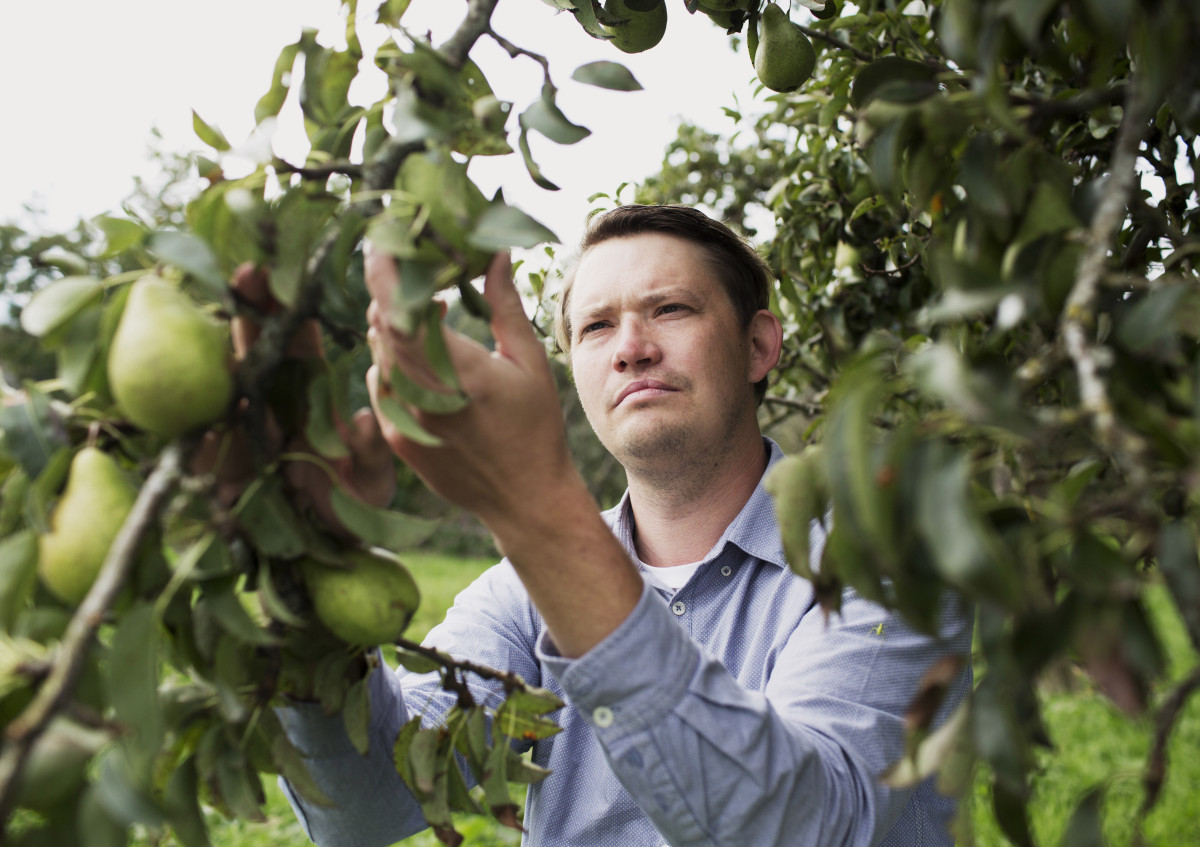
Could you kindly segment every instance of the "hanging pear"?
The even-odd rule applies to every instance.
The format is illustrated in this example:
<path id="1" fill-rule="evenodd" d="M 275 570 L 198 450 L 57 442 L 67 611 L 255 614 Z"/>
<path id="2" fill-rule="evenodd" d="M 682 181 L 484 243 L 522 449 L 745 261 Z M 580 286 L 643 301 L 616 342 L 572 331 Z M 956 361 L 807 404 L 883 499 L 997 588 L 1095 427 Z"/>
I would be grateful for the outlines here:
<path id="1" fill-rule="evenodd" d="M 133 424 L 152 433 L 172 437 L 218 419 L 225 413 L 234 392 L 226 327 L 209 319 L 186 295 L 156 275 L 148 275 L 134 281 L 109 353 L 108 371 L 111 390 L 122 411 Z"/>
<path id="2" fill-rule="evenodd" d="M 134 503 L 136 492 L 112 458 L 98 448 L 87 446 L 78 452 L 71 463 L 66 487 L 51 517 L 49 532 L 39 537 L 38 572 L 44 584 L 56 596 L 74 606 L 86 596 L 102 566 L 113 541 Z"/>
<path id="3" fill-rule="evenodd" d="M 778 5 L 770 2 L 762 13 L 760 38 L 754 56 L 756 74 L 765 87 L 778 92 L 788 92 L 796 90 L 810 77 L 815 67 L 816 57 L 813 45 L 801 30 Z"/>
<path id="4" fill-rule="evenodd" d="M 610 27 L 606 27 L 607 32 L 611 34 L 611 43 L 624 53 L 636 53 L 645 51 L 657 45 L 664 36 L 667 23 L 667 10 L 664 0 L 659 0 L 651 5 L 640 2 L 626 2 L 626 0 L 608 0 L 603 9 L 609 14 L 626 22 Z"/>
<path id="5" fill-rule="evenodd" d="M 345 553 L 346 567 L 331 567 L 312 560 L 302 560 L 301 568 L 317 618 L 334 634 L 349 644 L 371 646 L 393 642 L 400 638 L 418 605 L 420 597 L 418 587 L 406 567 L 393 555 L 376 550 L 369 551 L 357 550 Z"/>

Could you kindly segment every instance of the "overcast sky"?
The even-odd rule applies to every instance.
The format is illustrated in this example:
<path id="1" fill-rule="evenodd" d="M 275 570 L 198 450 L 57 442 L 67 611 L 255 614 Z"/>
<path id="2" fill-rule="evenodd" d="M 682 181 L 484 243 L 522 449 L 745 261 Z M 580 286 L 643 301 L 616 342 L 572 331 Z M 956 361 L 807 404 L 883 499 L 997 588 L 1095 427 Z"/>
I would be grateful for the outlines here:
<path id="1" fill-rule="evenodd" d="M 236 147 L 253 128 L 253 105 L 267 88 L 276 55 L 307 26 L 321 29 L 323 43 L 341 43 L 344 28 L 336 0 L 62 0 L 4 0 L 0 16 L 0 149 L 5 167 L 0 189 L 0 221 L 27 220 L 21 206 L 31 203 L 44 210 L 46 226 L 61 227 L 115 208 L 131 188 L 134 173 L 154 174 L 145 157 L 152 127 L 158 127 L 169 150 L 202 150 L 192 131 L 191 109 L 221 129 Z M 744 108 L 752 105 L 753 71 L 745 53 L 732 53 L 725 35 L 700 15 L 688 17 L 680 2 L 670 2 L 671 21 L 665 41 L 647 54 L 628 56 L 586 35 L 574 20 L 537 0 L 504 0 L 494 19 L 495 29 L 513 42 L 549 56 L 561 106 L 571 120 L 592 128 L 594 135 L 569 149 L 546 142 L 535 145 L 535 157 L 562 192 L 548 193 L 531 184 L 517 154 L 476 173 L 480 182 L 503 185 L 508 199 L 539 217 L 569 243 L 575 239 L 588 207 L 587 196 L 654 172 L 681 116 L 718 131 L 734 127 L 721 111 L 738 96 Z M 472 54 L 502 98 L 515 101 L 518 110 L 538 96 L 541 70 L 531 59 L 510 60 L 489 42 Z M 609 92 L 570 81 L 574 67 L 599 58 L 625 62 L 648 90 L 634 93 Z M 461 19 L 466 4 L 460 0 L 414 0 L 404 20 L 413 32 L 431 31 L 439 43 Z M 371 25 L 376 2 L 362 0 L 359 31 L 369 57 L 383 33 Z M 275 152 L 299 159 L 305 147 L 294 143 L 299 131 L 284 124 L 274 137 Z M 364 104 L 378 98 L 381 79 L 367 79 L 350 94 L 353 101 Z"/>

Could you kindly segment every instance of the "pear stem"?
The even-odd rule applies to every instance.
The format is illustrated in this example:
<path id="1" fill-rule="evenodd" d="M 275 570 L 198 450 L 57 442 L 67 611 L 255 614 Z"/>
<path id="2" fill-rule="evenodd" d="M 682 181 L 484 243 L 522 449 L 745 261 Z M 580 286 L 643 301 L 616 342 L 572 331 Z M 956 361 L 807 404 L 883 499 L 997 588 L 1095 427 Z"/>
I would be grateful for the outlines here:
<path id="1" fill-rule="evenodd" d="M 174 489 L 183 472 L 183 459 L 190 445 L 176 440 L 163 450 L 154 469 L 148 477 L 107 554 L 105 561 L 95 581 L 73 616 L 61 641 L 48 675 L 29 705 L 5 729 L 3 749 L 0 753 L 0 820 L 8 821 L 15 800 L 19 776 L 32 747 L 54 716 L 66 707 L 83 668 L 84 658 L 106 613 L 126 583 L 142 539 L 153 523 L 163 503 Z M 0 842 L 4 841 L 6 833 L 0 830 Z"/>

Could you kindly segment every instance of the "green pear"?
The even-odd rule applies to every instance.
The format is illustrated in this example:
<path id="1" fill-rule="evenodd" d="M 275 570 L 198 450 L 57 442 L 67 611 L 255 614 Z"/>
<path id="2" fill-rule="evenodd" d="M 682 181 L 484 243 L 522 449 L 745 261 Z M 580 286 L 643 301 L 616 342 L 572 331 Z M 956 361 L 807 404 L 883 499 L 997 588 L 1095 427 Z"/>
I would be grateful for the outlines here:
<path id="1" fill-rule="evenodd" d="M 122 473 L 114 460 L 98 448 L 88 446 L 79 451 L 72 460 L 66 487 L 50 519 L 50 531 L 39 538 L 38 572 L 43 582 L 54 595 L 72 605 L 78 604 L 90 589 L 118 532 L 125 520 L 136 498 L 136 491 Z"/>
<path id="2" fill-rule="evenodd" d="M 107 732 L 82 725 L 60 715 L 54 717 L 32 748 L 23 769 L 16 797 L 17 805 L 43 812 L 49 812 L 72 796 L 84 783 L 88 762 L 111 738 Z"/>
<path id="3" fill-rule="evenodd" d="M 698 9 L 706 13 L 717 12 L 729 12 L 741 9 L 743 10 L 748 8 L 747 0 L 698 0 L 697 5 Z"/>
<path id="4" fill-rule="evenodd" d="M 813 46 L 803 32 L 778 5 L 770 2 L 762 13 L 760 38 L 754 57 L 755 70 L 759 79 L 767 88 L 779 92 L 794 91 L 810 77 L 815 67 L 816 56 Z"/>
<path id="5" fill-rule="evenodd" d="M 109 383 L 115 399 L 129 421 L 150 432 L 171 438 L 224 416 L 233 395 L 227 327 L 209 319 L 185 294 L 156 275 L 145 275 L 133 283 L 108 356 Z"/>
<path id="6" fill-rule="evenodd" d="M 416 584 L 406 567 L 394 556 L 379 550 L 364 551 L 357 550 L 345 553 L 346 567 L 327 566 L 310 559 L 301 561 L 301 567 L 317 617 L 331 632 L 349 644 L 367 646 L 394 642 L 402 635 L 419 603 L 419 592 Z"/>
<path id="7" fill-rule="evenodd" d="M 665 33 L 667 22 L 667 10 L 664 0 L 660 0 L 647 10 L 645 3 L 628 3 L 624 0 L 609 0 L 603 7 L 609 14 L 626 22 L 610 27 L 605 27 L 606 31 L 611 34 L 611 43 L 624 53 L 637 53 L 650 49 L 659 43 Z"/>

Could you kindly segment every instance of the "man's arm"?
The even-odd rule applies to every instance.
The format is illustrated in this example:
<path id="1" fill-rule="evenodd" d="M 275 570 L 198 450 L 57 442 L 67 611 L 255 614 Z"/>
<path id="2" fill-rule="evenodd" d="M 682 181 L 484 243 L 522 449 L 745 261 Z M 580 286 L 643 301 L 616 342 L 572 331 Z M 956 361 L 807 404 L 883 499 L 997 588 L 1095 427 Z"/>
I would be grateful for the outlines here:
<path id="1" fill-rule="evenodd" d="M 385 306 L 396 285 L 396 269 L 390 257 L 370 251 L 367 255 L 367 283 L 376 299 L 371 310 L 371 345 L 375 365 L 368 374 L 369 391 L 388 443 L 437 493 L 480 517 L 515 568 L 564 656 L 580 656 L 614 630 L 636 605 L 643 583 L 622 547 L 612 535 L 570 457 L 556 391 L 546 355 L 527 318 L 512 279 L 507 254 L 497 254 L 486 275 L 484 295 L 492 309 L 492 327 L 497 346 L 494 353 L 454 332 L 445 333 L 447 346 L 469 404 L 463 411 L 444 416 L 414 411 L 422 425 L 443 443 L 432 448 L 410 440 L 389 426 L 379 406 L 395 366 L 411 379 L 435 391 L 440 385 L 424 358 L 423 339 L 405 336 L 390 327 Z"/>

